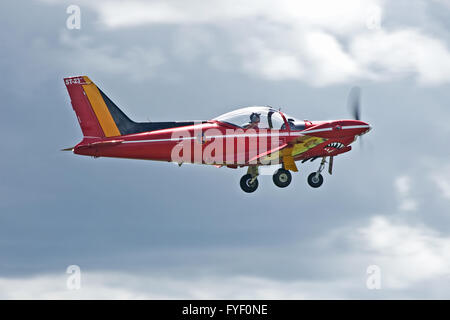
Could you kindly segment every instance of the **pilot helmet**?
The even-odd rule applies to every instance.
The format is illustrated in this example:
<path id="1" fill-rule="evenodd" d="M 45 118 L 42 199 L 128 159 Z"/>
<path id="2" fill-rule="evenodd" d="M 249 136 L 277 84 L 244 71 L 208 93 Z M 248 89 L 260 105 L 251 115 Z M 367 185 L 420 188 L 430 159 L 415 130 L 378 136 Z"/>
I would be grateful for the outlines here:
<path id="1" fill-rule="evenodd" d="M 250 116 L 250 119 L 252 123 L 256 122 L 260 122 L 260 114 L 258 113 L 253 112 Z"/>

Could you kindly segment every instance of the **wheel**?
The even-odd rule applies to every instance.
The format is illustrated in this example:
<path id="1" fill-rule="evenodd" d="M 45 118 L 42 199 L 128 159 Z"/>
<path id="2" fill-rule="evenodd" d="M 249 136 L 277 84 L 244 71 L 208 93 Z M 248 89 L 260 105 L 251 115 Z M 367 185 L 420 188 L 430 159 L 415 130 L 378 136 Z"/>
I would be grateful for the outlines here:
<path id="1" fill-rule="evenodd" d="M 280 167 L 273 175 L 273 181 L 275 185 L 281 188 L 285 188 L 286 187 L 291 183 L 292 177 L 291 172 Z"/>
<path id="2" fill-rule="evenodd" d="M 247 193 L 251 193 L 255 191 L 258 187 L 258 181 L 256 178 L 251 184 L 250 181 L 252 180 L 252 176 L 251 174 L 247 174 L 243 176 L 240 181 L 240 185 L 243 191 Z"/>
<path id="3" fill-rule="evenodd" d="M 320 173 L 316 178 L 316 172 L 312 172 L 308 177 L 308 183 L 311 187 L 316 188 L 320 187 L 323 183 L 323 177 Z"/>

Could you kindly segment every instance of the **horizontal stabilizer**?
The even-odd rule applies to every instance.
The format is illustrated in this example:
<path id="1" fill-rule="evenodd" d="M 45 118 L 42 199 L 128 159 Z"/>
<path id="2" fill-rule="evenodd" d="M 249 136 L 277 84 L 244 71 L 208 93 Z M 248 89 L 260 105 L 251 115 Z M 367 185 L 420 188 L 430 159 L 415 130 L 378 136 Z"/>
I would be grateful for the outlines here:
<path id="1" fill-rule="evenodd" d="M 78 146 L 78 148 L 82 148 L 99 147 L 113 146 L 116 145 L 120 144 L 125 140 L 111 140 L 109 141 L 100 141 L 84 144 Z"/>

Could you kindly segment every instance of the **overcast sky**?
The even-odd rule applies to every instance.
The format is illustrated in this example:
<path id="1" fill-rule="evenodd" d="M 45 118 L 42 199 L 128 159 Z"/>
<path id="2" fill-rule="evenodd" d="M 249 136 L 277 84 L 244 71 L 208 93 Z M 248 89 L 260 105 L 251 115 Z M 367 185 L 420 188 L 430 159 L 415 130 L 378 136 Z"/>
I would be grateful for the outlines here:
<path id="1" fill-rule="evenodd" d="M 1 73 L 0 162 L 0 298 L 370 298 L 450 298 L 450 161 L 448 145 L 450 130 L 450 3 L 446 1 L 356 1 L 217 1 L 45 1 L 0 1 L 0 69 Z M 58 150 L 76 145 L 82 138 L 62 77 L 87 75 L 135 121 L 210 119 L 222 113 L 247 105 L 272 105 L 298 118 L 317 120 L 349 118 L 345 100 L 352 85 L 362 87 L 363 119 L 373 126 L 362 147 L 356 143 L 352 151 L 336 158 L 333 176 L 326 175 L 323 187 L 314 190 L 306 184 L 307 175 L 318 168 L 319 162 L 303 164 L 288 188 L 281 189 L 272 184 L 271 169 L 259 178 L 259 188 L 254 194 L 244 194 L 238 184 L 245 170 L 143 161 L 84 157 Z M 67 266 L 78 265 L 82 273 L 81 290 L 71 291 L 66 288 Z M 66 8 L 73 3 L 81 7 L 81 30 L 68 30 Z M 367 268 L 373 264 L 381 269 L 381 290 L 367 289 Z"/>

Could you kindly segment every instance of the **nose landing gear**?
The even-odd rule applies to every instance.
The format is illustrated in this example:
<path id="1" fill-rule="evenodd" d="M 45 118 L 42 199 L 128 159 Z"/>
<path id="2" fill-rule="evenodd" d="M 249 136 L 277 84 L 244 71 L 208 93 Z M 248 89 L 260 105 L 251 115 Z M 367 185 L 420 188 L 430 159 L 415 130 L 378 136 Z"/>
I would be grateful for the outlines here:
<path id="1" fill-rule="evenodd" d="M 320 187 L 323 183 L 324 180 L 322 175 L 321 174 L 317 172 L 314 172 L 309 175 L 307 180 L 309 185 L 314 188 L 316 188 Z"/>
<path id="2" fill-rule="evenodd" d="M 309 175 L 307 180 L 309 185 L 314 188 L 318 188 L 319 187 L 323 184 L 324 179 L 321 173 L 324 170 L 326 162 L 326 157 L 323 157 L 318 170 L 314 172 Z M 329 173 L 332 174 L 333 158 L 334 157 L 330 157 L 329 168 Z"/>

